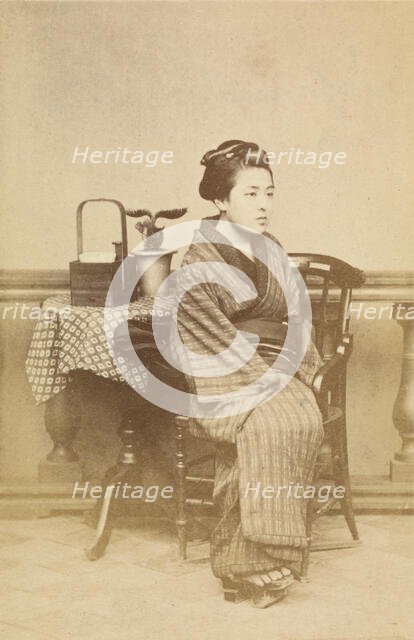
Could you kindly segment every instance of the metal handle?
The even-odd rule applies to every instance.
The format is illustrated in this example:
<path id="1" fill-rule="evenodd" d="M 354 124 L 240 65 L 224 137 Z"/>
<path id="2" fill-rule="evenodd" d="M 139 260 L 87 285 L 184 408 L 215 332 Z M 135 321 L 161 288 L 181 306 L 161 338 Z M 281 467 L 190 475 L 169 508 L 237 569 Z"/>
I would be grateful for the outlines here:
<path id="1" fill-rule="evenodd" d="M 114 199 L 100 198 L 95 199 L 89 199 L 81 202 L 77 208 L 77 222 L 76 220 L 77 228 L 77 242 L 78 260 L 81 253 L 83 253 L 83 237 L 82 216 L 84 205 L 89 202 L 111 202 L 117 205 L 120 211 L 122 240 L 122 259 L 126 258 L 128 254 L 127 234 L 126 211 L 123 205 L 120 201 Z"/>

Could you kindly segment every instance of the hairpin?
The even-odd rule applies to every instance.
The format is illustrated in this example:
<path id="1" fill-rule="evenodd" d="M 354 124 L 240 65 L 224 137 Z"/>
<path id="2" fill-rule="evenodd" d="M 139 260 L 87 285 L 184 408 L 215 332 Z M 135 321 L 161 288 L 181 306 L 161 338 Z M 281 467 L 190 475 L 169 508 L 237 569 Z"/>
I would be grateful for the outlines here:
<path id="1" fill-rule="evenodd" d="M 201 165 L 206 166 L 214 158 L 218 156 L 222 156 L 228 159 L 233 158 L 236 154 L 236 152 L 243 148 L 258 148 L 256 144 L 251 143 L 241 142 L 237 142 L 224 149 L 219 149 L 212 151 L 206 152 L 200 162 Z"/>

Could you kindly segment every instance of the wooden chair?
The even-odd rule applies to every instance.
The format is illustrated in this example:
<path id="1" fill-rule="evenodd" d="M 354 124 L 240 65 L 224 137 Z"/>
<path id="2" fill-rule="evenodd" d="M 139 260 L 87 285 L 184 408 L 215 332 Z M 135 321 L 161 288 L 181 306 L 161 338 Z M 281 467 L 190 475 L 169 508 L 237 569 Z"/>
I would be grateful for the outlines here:
<path id="1" fill-rule="evenodd" d="M 352 350 L 352 336 L 349 332 L 349 322 L 348 311 L 353 289 L 361 286 L 364 280 L 363 272 L 340 260 L 325 255 L 293 253 L 289 255 L 298 268 L 308 287 L 312 304 L 314 341 L 324 361 L 313 381 L 313 389 L 322 414 L 325 436 L 315 470 L 315 483 L 321 475 L 332 475 L 335 486 L 345 486 L 345 496 L 340 500 L 331 498 L 316 510 L 312 501 L 308 500 L 307 517 L 307 531 L 308 545 L 303 554 L 301 575 L 304 579 L 308 569 L 312 524 L 315 517 L 329 510 L 338 500 L 353 540 L 358 542 L 358 533 L 353 510 L 348 461 L 346 425 L 346 381 L 347 363 Z M 176 521 L 180 559 L 186 559 L 187 537 L 188 508 L 204 511 L 213 507 L 212 492 L 214 484 L 214 477 L 190 472 L 191 468 L 213 458 L 211 454 L 195 460 L 189 465 L 186 459 L 185 444 L 189 419 L 178 415 L 175 420 L 176 430 L 176 484 L 177 514 Z M 317 548 L 342 548 L 353 545 L 355 541 L 321 546 Z M 259 348 L 263 354 L 275 348 L 271 343 L 262 343 Z"/>

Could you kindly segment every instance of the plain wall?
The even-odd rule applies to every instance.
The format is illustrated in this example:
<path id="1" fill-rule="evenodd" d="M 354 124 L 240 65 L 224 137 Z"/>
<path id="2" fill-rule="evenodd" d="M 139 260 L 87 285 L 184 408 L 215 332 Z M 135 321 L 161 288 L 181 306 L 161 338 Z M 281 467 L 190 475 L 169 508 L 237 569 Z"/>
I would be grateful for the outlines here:
<path id="1" fill-rule="evenodd" d="M 276 214 L 271 229 L 289 251 L 308 250 L 335 255 L 365 269 L 410 269 L 413 265 L 413 131 L 414 5 L 410 3 L 158 3 L 42 3 L 3 3 L 3 96 L 2 207 L 1 268 L 64 268 L 75 255 L 75 211 L 78 201 L 93 197 L 117 197 L 130 207 L 166 208 L 188 206 L 192 218 L 213 214 L 212 206 L 200 199 L 197 190 L 202 171 L 199 161 L 204 152 L 228 138 L 256 141 L 268 150 L 345 151 L 347 164 L 324 169 L 283 163 L 274 169 L 278 186 Z M 174 162 L 152 168 L 129 164 L 72 164 L 73 152 L 76 147 L 94 149 L 173 150 Z M 88 214 L 88 248 L 108 249 L 119 236 L 115 218 L 105 211 Z M 134 246 L 140 236 L 132 229 L 130 244 Z"/>

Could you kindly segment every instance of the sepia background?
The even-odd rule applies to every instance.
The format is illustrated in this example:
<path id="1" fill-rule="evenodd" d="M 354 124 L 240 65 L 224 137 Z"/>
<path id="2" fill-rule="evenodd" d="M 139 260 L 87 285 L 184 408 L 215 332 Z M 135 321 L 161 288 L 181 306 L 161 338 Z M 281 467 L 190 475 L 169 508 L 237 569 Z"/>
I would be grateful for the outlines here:
<path id="1" fill-rule="evenodd" d="M 119 198 L 126 206 L 156 209 L 187 206 L 193 219 L 214 213 L 210 205 L 198 197 L 202 153 L 228 138 L 254 140 L 270 151 L 304 150 L 346 152 L 347 164 L 325 168 L 282 163 L 274 168 L 277 189 L 276 212 L 271 228 L 287 251 L 313 251 L 338 257 L 367 272 L 365 288 L 355 292 L 354 301 L 376 307 L 413 296 L 413 184 L 414 92 L 410 90 L 413 74 L 414 11 L 412 3 L 124 3 L 3 3 L 3 85 L 2 212 L 1 261 L 4 305 L 24 300 L 34 306 L 53 292 L 68 290 L 67 263 L 76 257 L 75 210 L 80 200 L 97 197 Z M 391 418 L 400 377 L 402 329 L 386 317 L 377 321 L 354 320 L 355 346 L 349 374 L 349 421 L 351 472 L 357 478 L 388 478 L 390 460 L 401 443 Z M 1 400 L 3 418 L 1 472 L 4 482 L 37 482 L 37 465 L 51 446 L 43 424 L 43 406 L 35 407 L 23 368 L 34 322 L 8 319 L 1 321 L 3 369 Z M 135 150 L 172 150 L 174 162 L 149 168 L 142 165 L 71 163 L 75 147 L 106 151 L 120 147 Z M 112 210 L 91 210 L 87 217 L 87 248 L 106 250 L 120 235 Z M 112 429 L 103 397 L 92 412 L 101 429 Z M 130 225 L 130 247 L 140 238 Z"/>
<path id="2" fill-rule="evenodd" d="M 413 12 L 411 3 L 209 3 L 30 3 L 6 3 L 3 42 L 3 117 L 6 124 L 3 151 L 4 204 L 1 266 L 5 268 L 64 269 L 75 256 L 74 211 L 79 200 L 95 197 L 117 197 L 128 206 L 156 208 L 188 206 L 194 218 L 210 214 L 210 206 L 199 198 L 197 189 L 201 174 L 200 159 L 204 152 L 226 139 L 239 138 L 255 141 L 268 150 L 346 151 L 346 164 L 325 169 L 283 162 L 274 168 L 277 185 L 277 211 L 271 228 L 288 250 L 308 250 L 335 255 L 365 269 L 412 269 L 412 233 L 414 113 L 414 95 L 410 88 L 413 71 Z M 174 151 L 173 163 L 152 168 L 129 164 L 71 164 L 76 147 L 102 150 L 125 148 L 147 151 L 154 149 Z M 94 219 L 93 242 L 103 248 L 118 236 L 109 222 Z"/>
<path id="3" fill-rule="evenodd" d="M 2 2 L 1 7 L 1 118 L 0 353 L 0 593 L 5 605 L 0 616 L 0 635 L 8 640 L 116 640 L 138 638 L 215 640 L 219 638 L 299 640 L 408 640 L 412 605 L 412 513 L 414 509 L 414 464 L 402 464 L 401 478 L 390 477 L 390 465 L 402 444 L 392 416 L 402 371 L 403 331 L 388 315 L 392 302 L 414 302 L 413 148 L 414 144 L 414 2 L 104 2 Z M 162 209 L 188 206 L 190 219 L 214 214 L 213 207 L 198 196 L 202 154 L 231 138 L 256 142 L 269 151 L 346 152 L 346 164 L 325 168 L 282 162 L 273 166 L 277 191 L 272 231 L 287 251 L 329 254 L 365 271 L 366 283 L 354 293 L 354 305 L 361 310 L 387 308 L 381 320 L 351 319 L 354 348 L 348 371 L 348 436 L 353 498 L 362 545 L 349 549 L 349 535 L 342 515 L 320 518 L 312 541 L 334 541 L 334 550 L 311 554 L 310 584 L 295 583 L 285 601 L 265 612 L 224 602 L 221 586 L 209 569 L 208 544 L 191 544 L 189 562 L 178 562 L 176 531 L 135 516 L 126 528 L 118 521 L 105 557 L 88 564 L 82 548 L 91 544 L 94 533 L 83 521 L 82 509 L 90 509 L 92 501 L 70 499 L 73 485 L 60 476 L 55 483 L 42 481 L 52 443 L 45 429 L 45 404 L 36 405 L 24 369 L 35 321 L 20 318 L 21 307 L 36 308 L 49 296 L 69 292 L 68 263 L 76 258 L 75 209 L 81 200 L 102 197 L 119 199 L 129 208 Z M 55 465 L 98 480 L 118 456 L 119 386 L 90 375 L 77 397 L 82 414 L 74 446 L 81 463 Z M 119 149 L 173 151 L 173 163 L 156 165 L 72 163 L 74 148 L 107 151 Z M 85 250 L 106 250 L 120 237 L 117 217 L 110 206 L 89 206 L 86 211 Z M 129 222 L 129 248 L 139 242 L 139 234 Z M 410 340 L 406 339 L 406 370 L 414 357 Z M 412 402 L 407 394 L 407 412 L 414 413 Z M 406 422 L 412 436 L 413 420 Z"/>

